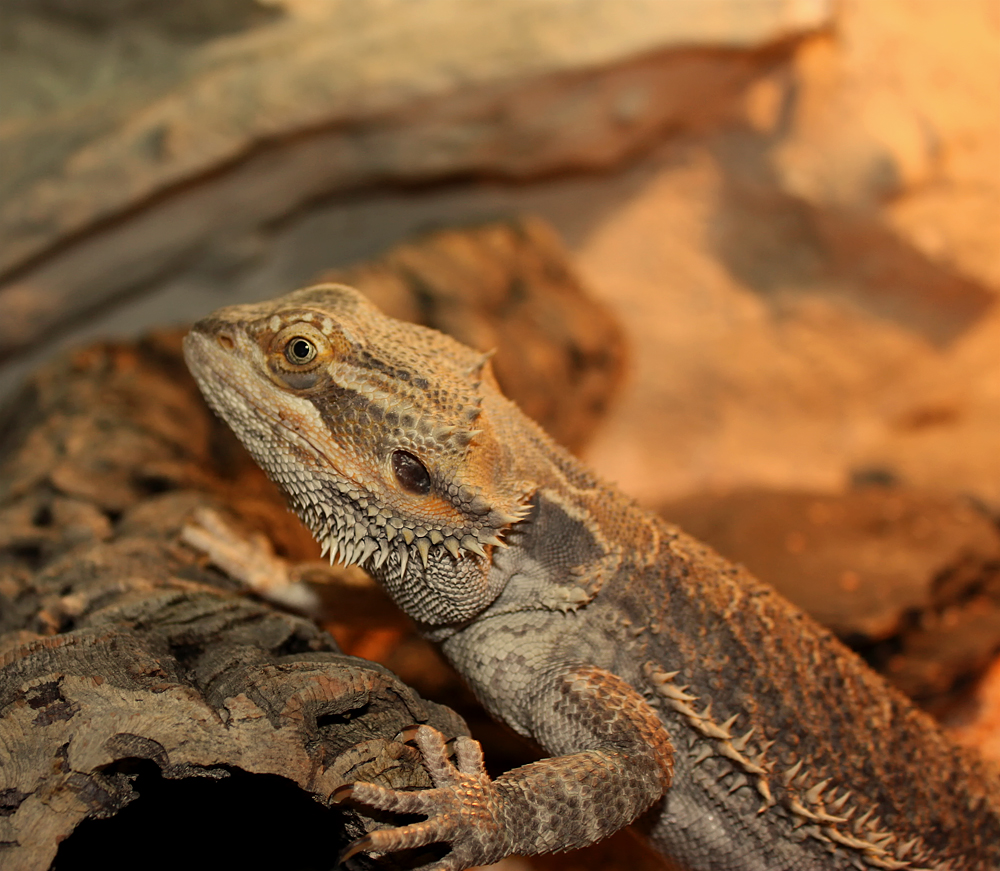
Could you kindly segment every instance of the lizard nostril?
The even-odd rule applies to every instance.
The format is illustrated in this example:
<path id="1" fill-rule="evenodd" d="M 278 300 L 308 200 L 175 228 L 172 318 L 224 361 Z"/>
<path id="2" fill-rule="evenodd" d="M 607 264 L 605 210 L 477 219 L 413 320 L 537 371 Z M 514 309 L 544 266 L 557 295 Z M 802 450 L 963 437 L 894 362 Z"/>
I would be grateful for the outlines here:
<path id="1" fill-rule="evenodd" d="M 227 333 L 219 333 L 217 336 L 217 340 L 221 347 L 228 351 L 232 351 L 235 347 L 235 343 L 231 336 Z"/>

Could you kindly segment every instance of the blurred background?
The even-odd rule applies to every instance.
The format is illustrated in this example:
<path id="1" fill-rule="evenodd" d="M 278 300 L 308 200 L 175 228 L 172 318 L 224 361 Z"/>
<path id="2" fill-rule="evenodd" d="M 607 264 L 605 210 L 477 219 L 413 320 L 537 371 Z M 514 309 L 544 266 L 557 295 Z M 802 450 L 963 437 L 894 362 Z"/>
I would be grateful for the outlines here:
<path id="1" fill-rule="evenodd" d="M 609 410 L 581 451 L 601 474 L 774 582 L 892 671 L 904 628 L 959 645 L 958 665 L 924 687 L 926 699 L 983 670 L 1000 647 L 1000 307 L 1000 3 L 989 0 L 308 0 L 3 0 L 0 121 L 0 392 L 6 394 L 47 355 L 95 337 L 136 335 L 150 327 L 189 322 L 220 305 L 280 295 L 328 270 L 371 258 L 417 232 L 514 215 L 536 216 L 556 228 L 579 282 L 622 326 L 629 364 Z M 820 592 L 800 589 L 809 561 Z"/>
<path id="2" fill-rule="evenodd" d="M 371 256 L 418 229 L 499 215 L 529 213 L 545 217 L 562 234 L 583 284 L 624 323 L 631 346 L 631 374 L 614 415 L 587 454 L 602 472 L 648 503 L 705 489 L 752 484 L 840 489 L 857 474 L 884 473 L 918 486 L 961 488 L 1000 508 L 1000 315 L 993 304 L 1000 287 L 1000 6 L 993 0 L 628 0 L 368 0 L 362 3 L 333 0 L 4 0 L 3 46 L 0 344 L 6 390 L 22 369 L 67 342 L 193 319 L 222 303 L 275 296 L 311 280 L 321 270 Z"/>

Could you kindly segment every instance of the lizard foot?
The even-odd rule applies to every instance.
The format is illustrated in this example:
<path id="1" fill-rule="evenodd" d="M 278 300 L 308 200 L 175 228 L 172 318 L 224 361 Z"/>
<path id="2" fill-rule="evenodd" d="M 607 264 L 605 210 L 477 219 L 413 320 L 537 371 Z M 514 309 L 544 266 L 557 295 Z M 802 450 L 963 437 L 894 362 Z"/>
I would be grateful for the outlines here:
<path id="1" fill-rule="evenodd" d="M 486 772 L 480 744 L 467 736 L 454 739 L 455 761 L 450 760 L 443 734 L 428 726 L 419 726 L 400 737 L 407 739 L 411 737 L 419 750 L 435 788 L 412 791 L 392 789 L 368 783 L 357 783 L 339 788 L 331 797 L 338 802 L 349 799 L 379 810 L 399 813 L 425 815 L 427 820 L 390 829 L 373 831 L 348 846 L 339 858 L 341 863 L 361 852 L 373 851 L 383 853 L 416 848 L 435 843 L 448 843 L 452 850 L 440 860 L 422 867 L 419 871 L 460 871 L 471 866 L 491 863 L 504 854 L 499 813 L 500 800 L 493 783 Z"/>

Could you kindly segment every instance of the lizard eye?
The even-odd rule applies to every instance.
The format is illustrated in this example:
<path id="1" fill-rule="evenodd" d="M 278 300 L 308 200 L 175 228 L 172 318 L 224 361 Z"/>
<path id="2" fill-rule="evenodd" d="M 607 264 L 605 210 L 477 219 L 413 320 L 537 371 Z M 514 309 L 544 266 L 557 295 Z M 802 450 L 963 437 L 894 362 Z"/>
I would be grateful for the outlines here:
<path id="1" fill-rule="evenodd" d="M 318 352 L 314 343 L 304 337 L 298 336 L 289 340 L 285 347 L 284 354 L 289 363 L 298 366 L 305 365 L 311 362 L 316 357 Z"/>
<path id="2" fill-rule="evenodd" d="M 395 450 L 392 455 L 392 467 L 397 480 L 403 489 L 414 495 L 425 495 L 430 491 L 431 485 L 430 475 L 422 462 L 415 455 L 403 450 Z"/>

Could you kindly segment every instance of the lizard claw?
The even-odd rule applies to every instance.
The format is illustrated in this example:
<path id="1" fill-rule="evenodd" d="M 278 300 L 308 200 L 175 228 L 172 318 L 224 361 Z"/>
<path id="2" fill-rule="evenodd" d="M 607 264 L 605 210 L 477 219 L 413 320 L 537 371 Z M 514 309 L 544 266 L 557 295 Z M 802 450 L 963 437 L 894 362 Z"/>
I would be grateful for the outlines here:
<path id="1" fill-rule="evenodd" d="M 339 858 L 341 864 L 359 853 L 372 851 L 380 853 L 386 853 L 419 848 L 442 841 L 441 833 L 430 820 L 396 828 L 373 831 L 353 842 L 343 851 Z M 454 862 L 456 868 L 468 867 Z M 452 863 L 447 862 L 443 867 L 452 867 Z M 450 860 L 451 856 L 445 858 Z"/>
<path id="2" fill-rule="evenodd" d="M 367 835 L 356 840 L 347 846 L 341 853 L 338 858 L 337 864 L 342 865 L 354 856 L 360 853 L 375 849 L 371 841 L 370 837 Z"/>
<path id="3" fill-rule="evenodd" d="M 485 769 L 480 745 L 470 738 L 460 737 L 454 740 L 455 762 L 448 757 L 448 745 L 442 733 L 428 726 L 416 726 L 405 730 L 400 736 L 415 742 L 434 784 L 431 789 L 401 790 L 364 782 L 341 786 L 330 795 L 332 800 L 341 802 L 349 799 L 377 810 L 426 816 L 426 820 L 393 828 L 373 831 L 348 846 L 340 857 L 341 863 L 362 852 L 373 851 L 383 853 L 416 848 L 436 843 L 445 843 L 451 846 L 451 852 L 424 871 L 455 871 L 475 865 L 488 864 L 503 855 L 499 810 L 500 800 Z"/>
<path id="4" fill-rule="evenodd" d="M 409 743 L 415 741 L 420 728 L 420 724 L 414 724 L 400 731 L 396 738 L 396 740 L 402 743 Z"/>
<path id="5" fill-rule="evenodd" d="M 353 784 L 345 784 L 336 788 L 330 795 L 330 800 L 335 803 L 339 804 L 347 802 L 353 794 L 354 790 Z"/>

